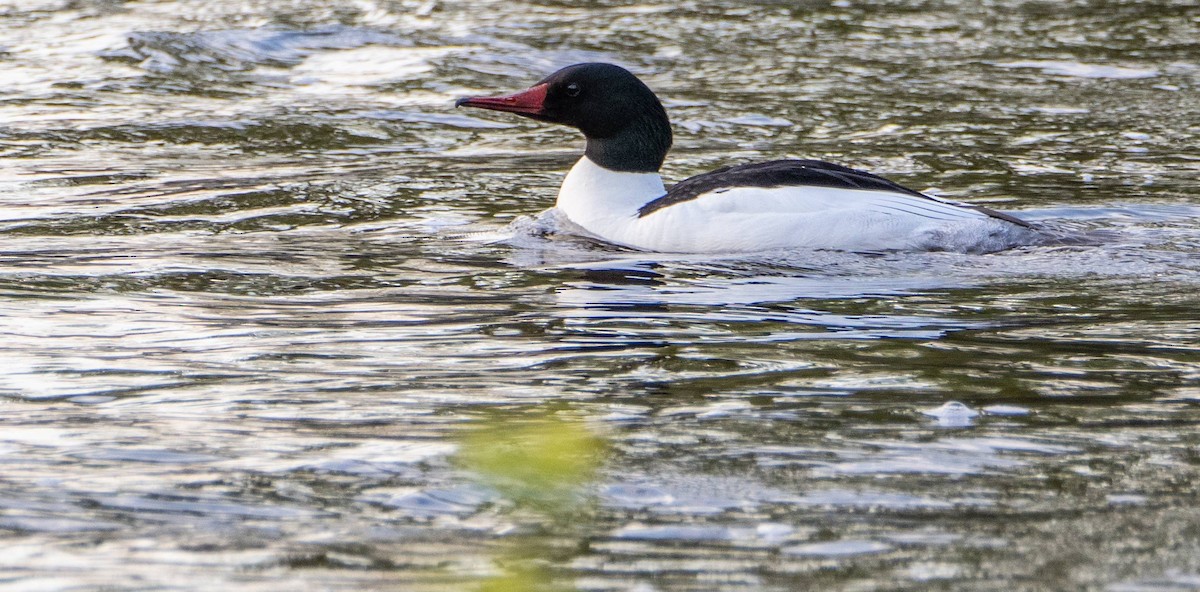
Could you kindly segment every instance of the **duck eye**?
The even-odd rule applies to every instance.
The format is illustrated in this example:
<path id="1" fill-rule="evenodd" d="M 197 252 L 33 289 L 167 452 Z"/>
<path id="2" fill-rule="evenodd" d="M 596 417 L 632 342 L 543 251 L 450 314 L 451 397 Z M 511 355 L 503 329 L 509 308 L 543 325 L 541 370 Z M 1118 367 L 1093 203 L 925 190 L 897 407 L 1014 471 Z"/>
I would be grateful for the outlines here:
<path id="1" fill-rule="evenodd" d="M 565 91 L 567 95 L 571 97 L 576 97 L 580 95 L 581 89 L 578 83 L 570 83 L 565 87 Z"/>

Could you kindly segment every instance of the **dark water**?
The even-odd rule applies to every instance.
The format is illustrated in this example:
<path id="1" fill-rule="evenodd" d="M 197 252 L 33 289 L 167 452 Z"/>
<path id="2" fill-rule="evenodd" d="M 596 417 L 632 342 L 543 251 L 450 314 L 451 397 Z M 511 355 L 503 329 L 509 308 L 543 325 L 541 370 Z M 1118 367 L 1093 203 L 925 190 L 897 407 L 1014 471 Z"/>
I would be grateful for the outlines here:
<path id="1" fill-rule="evenodd" d="M 1193 2 L 386 2 L 153 2 L 16 0 L 0 7 L 0 590 L 740 590 L 1200 590 L 1200 97 L 1200 8 Z M 541 235 L 530 216 L 547 208 L 582 143 L 570 132 L 499 114 L 453 110 L 453 97 L 521 89 L 561 65 L 590 60 L 616 61 L 638 72 L 666 100 L 678 139 L 665 176 L 674 180 L 723 164 L 789 156 L 827 159 L 880 172 L 908 185 L 1002 209 L 1054 227 L 1107 236 L 1101 245 L 1027 248 L 992 255 L 777 253 L 735 258 L 649 255 Z"/>

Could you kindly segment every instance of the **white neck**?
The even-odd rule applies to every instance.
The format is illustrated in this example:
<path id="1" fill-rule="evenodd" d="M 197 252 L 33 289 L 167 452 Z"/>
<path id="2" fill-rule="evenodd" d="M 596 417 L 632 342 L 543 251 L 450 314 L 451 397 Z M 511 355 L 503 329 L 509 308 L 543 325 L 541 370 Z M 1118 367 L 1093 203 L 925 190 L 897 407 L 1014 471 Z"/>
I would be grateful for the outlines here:
<path id="1" fill-rule="evenodd" d="M 648 202 L 665 195 L 666 190 L 658 173 L 617 172 L 599 166 L 585 156 L 576 163 L 563 181 L 555 206 L 572 221 L 593 234 L 613 242 L 629 244 L 623 236 L 637 220 L 639 208 Z"/>

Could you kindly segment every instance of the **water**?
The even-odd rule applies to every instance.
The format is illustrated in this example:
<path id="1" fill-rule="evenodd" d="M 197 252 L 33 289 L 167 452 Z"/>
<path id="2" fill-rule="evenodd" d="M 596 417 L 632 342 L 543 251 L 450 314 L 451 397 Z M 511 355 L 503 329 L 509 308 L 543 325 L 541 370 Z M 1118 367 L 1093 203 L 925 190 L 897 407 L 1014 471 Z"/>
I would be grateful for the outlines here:
<path id="1" fill-rule="evenodd" d="M 1200 195 L 1197 191 L 1200 9 L 1192 2 L 785 3 L 263 2 L 17 2 L 0 3 L 0 360 L 0 589 L 446 589 L 681 590 L 910 589 L 1182 590 L 1200 587 L 1200 333 Z M 706 257 L 634 253 L 541 233 L 560 178 L 582 145 L 571 132 L 500 114 L 453 110 L 454 97 L 521 89 L 561 65 L 588 60 L 615 61 L 635 70 L 666 100 L 678 139 L 664 175 L 671 180 L 734 162 L 787 157 L 822 158 L 881 172 L 910 186 L 999 208 L 1057 228 L 1106 237 L 1099 245 L 1025 248 L 992 255 L 793 253 Z"/>

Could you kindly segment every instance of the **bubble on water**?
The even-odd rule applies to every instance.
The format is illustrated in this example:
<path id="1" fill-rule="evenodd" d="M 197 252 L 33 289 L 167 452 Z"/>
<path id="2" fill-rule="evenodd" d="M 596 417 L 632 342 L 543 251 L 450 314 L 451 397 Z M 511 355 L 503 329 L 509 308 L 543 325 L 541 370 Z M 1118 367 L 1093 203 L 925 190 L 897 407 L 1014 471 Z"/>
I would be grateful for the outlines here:
<path id="1" fill-rule="evenodd" d="M 732 539 L 732 532 L 727 528 L 722 526 L 708 525 L 673 525 L 651 526 L 639 524 L 632 524 L 619 529 L 612 534 L 616 538 L 634 540 L 704 541 L 723 541 Z"/>
<path id="2" fill-rule="evenodd" d="M 986 406 L 981 409 L 984 413 L 991 415 L 1010 416 L 1021 416 L 1030 414 L 1031 410 L 1027 408 L 1018 406 L 997 404 Z"/>
<path id="3" fill-rule="evenodd" d="M 1000 62 L 990 62 L 991 65 L 1003 68 L 1022 69 L 1039 69 L 1048 74 L 1071 77 L 1085 78 L 1126 79 L 1153 78 L 1160 75 L 1160 71 L 1156 69 L 1113 66 L 1109 65 L 1091 64 L 1061 60 L 1028 60 L 1026 61 Z"/>
<path id="4" fill-rule="evenodd" d="M 1140 505 L 1146 503 L 1148 499 L 1147 496 L 1135 494 L 1110 494 L 1105 497 L 1107 502 L 1110 506 L 1123 505 Z"/>
<path id="5" fill-rule="evenodd" d="M 796 528 L 788 524 L 774 523 L 766 522 L 768 523 L 762 523 L 756 526 L 755 531 L 758 537 L 768 542 L 779 541 L 786 539 L 796 533 Z"/>
<path id="6" fill-rule="evenodd" d="M 909 566 L 906 571 L 907 575 L 914 580 L 921 582 L 932 580 L 940 580 L 953 578 L 959 576 L 962 571 L 961 566 L 950 563 L 938 562 L 918 562 Z"/>
<path id="7" fill-rule="evenodd" d="M 781 552 L 786 555 L 801 556 L 817 556 L 832 557 L 878 553 L 889 551 L 894 547 L 881 542 L 866 540 L 843 540 L 839 541 L 803 544 L 784 548 Z"/>
<path id="8" fill-rule="evenodd" d="M 747 115 L 723 119 L 723 121 L 737 125 L 767 127 L 789 127 L 795 124 L 791 121 L 781 118 L 758 114 Z"/>
<path id="9" fill-rule="evenodd" d="M 74 403 L 84 405 L 93 405 L 111 402 L 118 398 L 114 396 L 100 395 L 82 395 L 78 396 L 70 397 L 67 400 Z"/>
<path id="10" fill-rule="evenodd" d="M 936 408 L 932 409 L 923 410 L 922 414 L 936 418 L 940 426 L 947 427 L 965 427 L 970 426 L 979 414 L 979 412 L 962 403 L 955 401 L 949 401 Z"/>

